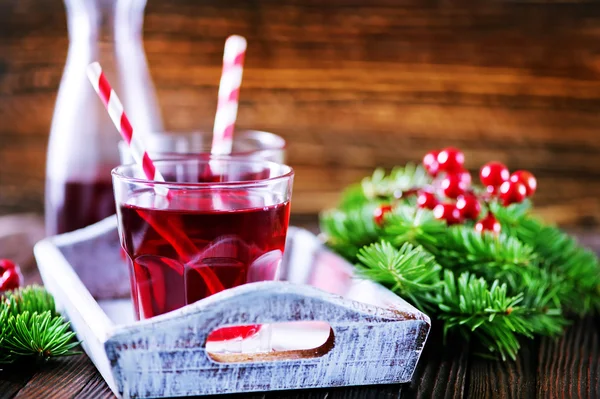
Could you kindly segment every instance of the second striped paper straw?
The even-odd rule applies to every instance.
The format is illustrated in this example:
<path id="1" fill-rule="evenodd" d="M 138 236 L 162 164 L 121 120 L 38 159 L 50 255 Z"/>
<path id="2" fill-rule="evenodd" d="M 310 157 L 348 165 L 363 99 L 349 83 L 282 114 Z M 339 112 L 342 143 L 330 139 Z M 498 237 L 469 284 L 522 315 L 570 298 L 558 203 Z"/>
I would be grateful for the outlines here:
<path id="1" fill-rule="evenodd" d="M 232 149 L 233 135 L 238 109 L 239 92 L 242 80 L 244 59 L 247 46 L 245 38 L 235 35 L 229 37 L 226 41 L 224 50 L 223 61 L 223 68 L 219 88 L 218 99 L 218 103 L 213 132 L 213 139 L 211 151 L 212 154 L 223 155 L 231 153 Z"/>

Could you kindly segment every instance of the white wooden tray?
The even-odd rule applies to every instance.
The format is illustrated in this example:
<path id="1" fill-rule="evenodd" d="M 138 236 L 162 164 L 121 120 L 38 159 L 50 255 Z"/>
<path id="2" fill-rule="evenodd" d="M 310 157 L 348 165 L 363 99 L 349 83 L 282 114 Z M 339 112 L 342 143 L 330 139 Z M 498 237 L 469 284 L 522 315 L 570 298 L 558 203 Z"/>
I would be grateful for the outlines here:
<path id="1" fill-rule="evenodd" d="M 149 398 L 308 388 L 409 382 L 429 333 L 431 319 L 379 284 L 352 278 L 352 266 L 325 248 L 315 236 L 306 230 L 290 227 L 282 269 L 283 280 L 253 283 L 227 290 L 172 312 L 143 321 L 134 321 L 127 266 L 121 257 L 115 216 L 79 231 L 46 239 L 36 244 L 34 252 L 46 287 L 55 296 L 58 306 L 70 320 L 85 350 L 115 394 L 127 398 Z M 227 344 L 207 341 L 208 334 L 220 326 L 267 324 L 255 338 Z"/>

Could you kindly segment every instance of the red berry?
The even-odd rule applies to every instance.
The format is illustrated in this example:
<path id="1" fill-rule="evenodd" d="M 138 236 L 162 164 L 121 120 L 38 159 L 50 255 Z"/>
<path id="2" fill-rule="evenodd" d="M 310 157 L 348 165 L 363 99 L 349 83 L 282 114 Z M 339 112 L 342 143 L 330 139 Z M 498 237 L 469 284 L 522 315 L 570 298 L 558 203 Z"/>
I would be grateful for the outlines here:
<path id="1" fill-rule="evenodd" d="M 528 171 L 520 170 L 513 173 L 510 177 L 510 182 L 520 182 L 524 184 L 526 188 L 528 197 L 532 196 L 535 192 L 537 187 L 537 181 L 533 174 Z"/>
<path id="2" fill-rule="evenodd" d="M 0 259 L 0 273 L 5 270 L 12 269 L 14 269 L 18 267 L 15 263 L 10 260 L 6 259 Z"/>
<path id="3" fill-rule="evenodd" d="M 464 155 L 461 151 L 457 149 L 452 147 L 448 147 L 439 152 L 437 156 L 437 161 L 439 165 L 439 170 L 444 171 L 450 173 L 457 172 L 463 169 L 464 159 Z"/>
<path id="4" fill-rule="evenodd" d="M 501 225 L 494 216 L 493 214 L 489 213 L 486 217 L 477 222 L 475 226 L 476 231 L 481 232 L 486 231 L 490 231 L 496 234 L 499 234 L 501 230 Z"/>
<path id="5" fill-rule="evenodd" d="M 475 195 L 471 194 L 467 194 L 458 197 L 456 204 L 457 209 L 460 211 L 462 217 L 466 219 L 476 219 L 479 215 L 481 211 L 481 205 L 479 201 Z"/>
<path id="6" fill-rule="evenodd" d="M 445 220 L 449 225 L 454 224 L 461 223 L 462 221 L 461 213 L 457 208 L 455 204 L 447 203 L 441 203 L 436 205 L 433 211 L 436 219 L 441 220 Z"/>
<path id="7" fill-rule="evenodd" d="M 486 164 L 481 168 L 480 173 L 480 179 L 483 185 L 487 187 L 492 187 L 495 192 L 495 188 L 501 186 L 504 182 L 508 181 L 510 176 L 508 168 L 502 163 L 493 161 Z"/>
<path id="8" fill-rule="evenodd" d="M 425 191 L 421 191 L 418 196 L 417 199 L 417 203 L 420 208 L 423 208 L 433 210 L 438 203 L 438 201 L 436 197 L 433 193 Z"/>
<path id="9" fill-rule="evenodd" d="M 392 210 L 392 206 L 388 204 L 384 204 L 386 205 L 381 205 L 375 209 L 373 214 L 375 223 L 381 226 L 383 223 L 385 214 L 386 214 Z"/>
<path id="10" fill-rule="evenodd" d="M 442 181 L 440 186 L 445 196 L 449 198 L 456 198 L 460 195 L 464 194 L 468 187 L 468 186 L 462 177 L 458 174 L 448 174 Z"/>
<path id="11" fill-rule="evenodd" d="M 439 165 L 437 159 L 439 152 L 440 151 L 431 151 L 426 154 L 425 155 L 423 159 L 423 165 L 428 174 L 435 177 L 438 174 L 439 170 Z"/>
<path id="12" fill-rule="evenodd" d="M 504 206 L 507 206 L 513 203 L 520 203 L 526 198 L 527 194 L 527 189 L 525 185 L 519 181 L 514 182 L 508 181 L 500 185 L 499 195 L 503 202 Z"/>
<path id="13" fill-rule="evenodd" d="M 0 292 L 19 288 L 23 280 L 19 267 L 13 262 L 9 260 L 5 259 L 0 259 Z"/>

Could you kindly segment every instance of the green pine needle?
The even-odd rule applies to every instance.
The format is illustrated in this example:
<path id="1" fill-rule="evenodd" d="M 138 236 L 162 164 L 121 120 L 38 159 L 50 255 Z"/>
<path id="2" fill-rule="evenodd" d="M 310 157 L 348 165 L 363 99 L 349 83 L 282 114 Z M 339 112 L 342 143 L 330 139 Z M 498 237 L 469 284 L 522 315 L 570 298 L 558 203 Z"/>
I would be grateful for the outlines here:
<path id="1" fill-rule="evenodd" d="M 73 355 L 79 353 L 73 350 L 80 343 L 72 341 L 76 333 L 69 331 L 70 323 L 66 322 L 56 311 L 53 298 L 44 288 L 37 286 L 31 286 L 5 293 L 0 299 L 0 363 L 9 363 L 19 360 L 32 359 L 38 362 L 47 360 L 53 357 Z"/>

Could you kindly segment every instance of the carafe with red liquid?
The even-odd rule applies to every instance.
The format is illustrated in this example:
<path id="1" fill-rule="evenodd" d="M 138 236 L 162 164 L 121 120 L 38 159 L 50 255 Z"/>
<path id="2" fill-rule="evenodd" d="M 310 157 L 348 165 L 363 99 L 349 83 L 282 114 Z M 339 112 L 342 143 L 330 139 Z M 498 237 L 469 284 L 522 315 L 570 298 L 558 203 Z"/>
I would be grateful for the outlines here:
<path id="1" fill-rule="evenodd" d="M 53 117 L 48 148 L 46 178 L 46 233 L 52 235 L 67 232 L 87 226 L 115 213 L 114 201 L 110 171 L 119 164 L 118 144 L 120 136 L 86 76 L 86 68 L 92 61 L 100 61 L 105 73 L 121 97 L 137 134 L 143 135 L 162 130 L 161 120 L 143 49 L 141 34 L 145 0 L 65 0 L 70 43 L 66 64 L 58 94 Z"/>

